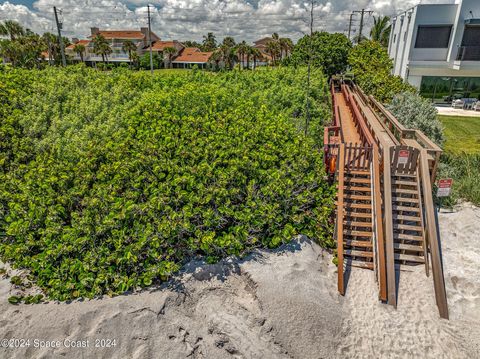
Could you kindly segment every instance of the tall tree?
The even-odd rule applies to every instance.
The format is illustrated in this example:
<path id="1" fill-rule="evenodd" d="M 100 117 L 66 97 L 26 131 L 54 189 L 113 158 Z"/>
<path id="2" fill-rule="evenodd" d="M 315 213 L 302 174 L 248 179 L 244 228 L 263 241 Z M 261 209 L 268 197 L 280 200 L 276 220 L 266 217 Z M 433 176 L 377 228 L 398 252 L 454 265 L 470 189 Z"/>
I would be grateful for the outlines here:
<path id="1" fill-rule="evenodd" d="M 232 69 L 235 59 L 235 44 L 236 46 L 235 40 L 231 37 L 225 37 L 220 48 L 222 52 L 222 58 L 225 64 L 225 65 L 228 69 Z"/>
<path id="2" fill-rule="evenodd" d="M 253 60 L 253 69 L 256 69 L 257 63 L 262 57 L 262 55 L 259 49 L 255 47 L 252 47 L 250 52 Z"/>
<path id="3" fill-rule="evenodd" d="M 272 65 L 276 65 L 275 64 L 277 60 L 280 55 L 280 47 L 279 42 L 275 41 L 269 41 L 267 44 L 266 48 L 266 52 L 271 56 L 272 60 Z"/>
<path id="4" fill-rule="evenodd" d="M 371 30 L 370 35 L 372 40 L 380 43 L 383 47 L 388 47 L 388 45 L 391 29 L 390 21 L 390 17 L 386 16 L 382 17 L 383 16 L 375 17 L 374 15 L 374 24 Z"/>
<path id="5" fill-rule="evenodd" d="M 237 45 L 236 50 L 239 60 L 239 68 L 242 69 L 243 69 L 245 57 L 248 51 L 248 44 L 244 41 L 243 41 Z"/>
<path id="6" fill-rule="evenodd" d="M 128 54 L 130 64 L 129 65 L 131 68 L 133 61 L 133 56 L 132 58 L 133 53 L 137 51 L 137 46 L 130 40 L 125 40 L 122 45 L 122 51 L 123 51 Z"/>
<path id="7" fill-rule="evenodd" d="M 217 47 L 217 43 L 215 35 L 211 32 L 207 33 L 209 34 L 203 36 L 202 51 L 210 52 L 211 51 L 215 50 Z"/>
<path id="8" fill-rule="evenodd" d="M 73 48 L 73 51 L 77 54 L 79 55 L 81 62 L 84 62 L 84 56 L 86 49 L 84 45 L 82 44 L 75 44 Z"/>
<path id="9" fill-rule="evenodd" d="M 294 46 L 293 41 L 289 38 L 281 38 L 279 39 L 280 53 L 281 51 L 280 56 L 282 60 L 284 57 L 288 57 L 292 50 Z"/>
<path id="10" fill-rule="evenodd" d="M 222 60 L 223 56 L 223 55 L 222 51 L 218 49 L 219 50 L 215 50 L 209 60 L 210 62 L 215 64 L 215 70 L 219 70 L 219 65 Z"/>
<path id="11" fill-rule="evenodd" d="M 18 22 L 11 20 L 6 20 L 2 23 L 0 23 L 0 35 L 5 36 L 9 36 L 11 41 L 13 41 L 17 38 L 25 35 L 25 30 Z"/>
<path id="12" fill-rule="evenodd" d="M 176 48 L 172 47 L 165 47 L 163 51 L 164 55 L 166 55 L 168 62 L 168 68 L 171 68 L 172 66 L 173 56 L 176 54 L 177 50 Z"/>
<path id="13" fill-rule="evenodd" d="M 93 45 L 93 52 L 97 54 L 102 56 L 102 60 L 104 63 L 109 61 L 108 60 L 108 55 L 112 54 L 112 50 L 109 43 L 105 38 L 103 35 L 99 34 L 94 37 L 92 41 Z"/>

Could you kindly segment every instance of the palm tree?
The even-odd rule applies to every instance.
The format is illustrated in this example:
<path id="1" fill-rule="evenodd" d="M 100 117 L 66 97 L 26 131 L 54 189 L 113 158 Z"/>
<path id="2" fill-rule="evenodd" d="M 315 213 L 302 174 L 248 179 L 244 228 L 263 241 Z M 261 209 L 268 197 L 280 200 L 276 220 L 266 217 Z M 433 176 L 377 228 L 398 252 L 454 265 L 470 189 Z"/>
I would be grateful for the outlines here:
<path id="1" fill-rule="evenodd" d="M 219 70 L 219 64 L 223 57 L 223 54 L 221 50 L 218 50 L 214 51 L 209 60 L 211 62 L 215 63 L 215 69 L 218 70 Z"/>
<path id="2" fill-rule="evenodd" d="M 222 58 L 225 64 L 229 69 L 233 69 L 233 64 L 235 60 L 235 54 L 234 50 L 235 46 L 235 40 L 231 37 L 225 37 L 223 41 L 221 47 L 220 45 L 220 49 L 222 53 Z"/>
<path id="3" fill-rule="evenodd" d="M 256 65 L 258 60 L 261 59 L 262 55 L 259 49 L 255 47 L 252 47 L 250 52 L 253 59 L 253 69 L 256 69 Z"/>
<path id="4" fill-rule="evenodd" d="M 388 47 L 388 43 L 390 35 L 391 29 L 390 21 L 390 17 L 386 16 L 382 17 L 383 16 L 375 17 L 374 15 L 374 24 L 372 28 L 370 33 L 371 39 L 380 43 L 385 47 Z"/>
<path id="5" fill-rule="evenodd" d="M 279 39 L 280 53 L 281 59 L 288 56 L 294 47 L 293 42 L 290 38 L 281 38 Z"/>
<path id="6" fill-rule="evenodd" d="M 237 45 L 236 50 L 237 53 L 239 58 L 239 69 L 243 69 L 245 56 L 247 54 L 248 50 L 248 44 L 244 41 L 241 42 L 241 43 Z"/>
<path id="7" fill-rule="evenodd" d="M 0 23 L 0 35 L 5 36 L 9 36 L 11 41 L 14 41 L 17 37 L 25 35 L 25 31 L 23 27 L 17 22 L 12 20 L 7 20 L 2 23 L 4 24 Z"/>
<path id="8" fill-rule="evenodd" d="M 132 54 L 137 51 L 137 46 L 130 40 L 125 40 L 122 45 L 122 51 L 128 54 L 130 64 L 129 64 L 131 68 L 131 66 L 133 61 L 132 58 Z"/>
<path id="9" fill-rule="evenodd" d="M 280 46 L 278 42 L 273 41 L 269 41 L 267 44 L 266 48 L 266 52 L 271 56 L 272 60 L 272 64 L 275 65 L 278 55 L 279 57 L 280 51 Z"/>
<path id="10" fill-rule="evenodd" d="M 73 48 L 73 51 L 77 54 L 79 55 L 81 62 L 84 62 L 84 57 L 83 57 L 86 50 L 85 46 L 82 44 L 75 44 Z"/>
<path id="11" fill-rule="evenodd" d="M 203 36 L 202 51 L 210 52 L 211 51 L 215 50 L 217 46 L 216 38 L 214 34 L 211 32 L 210 32 L 205 36 L 206 35 Z"/>
<path id="12" fill-rule="evenodd" d="M 110 45 L 103 35 L 99 34 L 98 35 L 94 37 L 92 41 L 93 45 L 93 52 L 98 55 L 102 55 L 102 59 L 103 63 L 108 62 L 108 57 L 112 52 Z"/>
<path id="13" fill-rule="evenodd" d="M 172 67 L 172 63 L 173 57 L 176 53 L 177 51 L 177 49 L 173 47 L 165 47 L 163 51 L 164 55 L 167 55 L 168 63 L 168 68 L 170 68 Z"/>

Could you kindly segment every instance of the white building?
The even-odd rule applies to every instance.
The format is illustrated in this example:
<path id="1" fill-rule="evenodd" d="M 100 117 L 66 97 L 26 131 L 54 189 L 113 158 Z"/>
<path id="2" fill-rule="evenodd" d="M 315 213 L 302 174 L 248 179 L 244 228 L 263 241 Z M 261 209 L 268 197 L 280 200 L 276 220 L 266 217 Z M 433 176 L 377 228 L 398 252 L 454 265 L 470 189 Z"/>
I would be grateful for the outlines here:
<path id="1" fill-rule="evenodd" d="M 449 102 L 453 98 L 475 97 L 480 99 L 480 0 L 456 0 L 449 3 L 439 4 L 420 4 L 392 18 L 392 30 L 389 43 L 389 55 L 394 61 L 394 74 L 400 76 L 414 86 L 420 89 L 422 95 L 438 102 Z"/>

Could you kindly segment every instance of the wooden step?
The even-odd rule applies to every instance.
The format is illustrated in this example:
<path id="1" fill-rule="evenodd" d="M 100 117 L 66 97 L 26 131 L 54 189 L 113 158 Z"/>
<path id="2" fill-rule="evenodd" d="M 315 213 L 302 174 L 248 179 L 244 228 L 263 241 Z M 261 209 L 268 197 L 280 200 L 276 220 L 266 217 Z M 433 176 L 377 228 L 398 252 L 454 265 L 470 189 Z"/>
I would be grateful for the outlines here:
<path id="1" fill-rule="evenodd" d="M 367 237 L 372 237 L 372 232 L 360 231 L 354 230 L 350 230 L 346 229 L 348 230 L 344 230 L 344 236 L 350 236 Z"/>
<path id="2" fill-rule="evenodd" d="M 394 229 L 407 230 L 412 231 L 416 231 L 420 232 L 422 231 L 422 227 L 420 226 L 410 225 L 400 224 L 394 223 Z"/>
<path id="3" fill-rule="evenodd" d="M 374 265 L 373 262 L 368 262 L 353 260 L 346 258 L 345 261 L 347 264 L 353 267 L 355 267 L 367 269 L 374 269 Z"/>
<path id="4" fill-rule="evenodd" d="M 394 220 L 403 221 L 420 222 L 421 222 L 421 218 L 416 216 L 398 215 L 394 215 L 393 218 Z"/>
<path id="5" fill-rule="evenodd" d="M 418 195 L 418 191 L 414 190 L 410 190 L 404 189 L 395 188 L 393 191 L 393 193 L 405 194 L 414 195 Z"/>
<path id="6" fill-rule="evenodd" d="M 392 171 L 392 176 L 397 177 L 401 177 L 409 179 L 415 179 L 416 181 L 416 175 L 407 174 L 393 173 Z"/>
<path id="7" fill-rule="evenodd" d="M 394 247 L 395 249 L 412 251 L 421 252 L 423 253 L 424 252 L 424 248 L 421 246 L 412 245 L 400 243 L 394 243 Z"/>
<path id="8" fill-rule="evenodd" d="M 404 181 L 393 179 L 392 178 L 392 183 L 395 185 L 409 186 L 413 186 L 417 187 L 417 182 L 415 181 Z"/>
<path id="9" fill-rule="evenodd" d="M 345 177 L 345 182 L 362 183 L 367 184 L 371 184 L 371 180 L 369 179 L 363 178 L 349 177 Z"/>
<path id="10" fill-rule="evenodd" d="M 345 191 L 349 191 L 364 192 L 371 192 L 371 187 L 367 186 L 363 187 L 355 186 L 351 186 L 345 185 L 344 188 Z"/>
<path id="11" fill-rule="evenodd" d="M 354 218 L 366 218 L 370 219 L 372 218 L 372 214 L 370 213 L 357 212 L 351 211 L 346 211 L 345 210 L 346 216 Z"/>
<path id="12" fill-rule="evenodd" d="M 413 198 L 397 197 L 393 197 L 392 200 L 394 202 L 412 203 L 419 203 L 419 200 L 417 198 Z"/>
<path id="13" fill-rule="evenodd" d="M 372 227 L 372 223 L 371 222 L 367 222 L 351 221 L 348 220 L 344 221 L 344 223 L 345 226 L 358 227 Z"/>
<path id="14" fill-rule="evenodd" d="M 394 240 L 403 240 L 418 241 L 423 242 L 423 238 L 422 236 L 418 236 L 406 234 L 400 233 L 394 233 L 393 236 L 394 236 Z"/>
<path id="15" fill-rule="evenodd" d="M 354 250 L 350 249 L 345 249 L 344 251 L 344 255 L 354 256 L 358 257 L 373 258 L 373 252 L 369 251 Z"/>
<path id="16" fill-rule="evenodd" d="M 344 207 L 347 208 L 365 209 L 370 209 L 371 211 L 372 205 L 370 204 L 366 204 L 354 203 L 350 203 L 346 202 L 345 204 L 344 202 Z"/>
<path id="17" fill-rule="evenodd" d="M 370 176 L 370 172 L 368 171 L 349 170 L 345 170 L 345 176 L 356 175 L 366 176 Z"/>
<path id="18" fill-rule="evenodd" d="M 425 263 L 424 257 L 423 256 L 419 256 L 402 254 L 395 253 L 395 260 L 407 261 L 421 263 Z"/>
<path id="19" fill-rule="evenodd" d="M 356 195 L 346 194 L 345 193 L 344 198 L 347 199 L 353 200 L 366 201 L 371 201 L 371 196 Z"/>
<path id="20" fill-rule="evenodd" d="M 346 240 L 345 243 L 346 246 L 357 247 L 372 248 L 372 244 L 371 241 L 367 241 L 351 240 Z"/>
<path id="21" fill-rule="evenodd" d="M 392 210 L 395 211 L 413 212 L 415 212 L 420 213 L 420 209 L 418 207 L 414 207 L 400 206 L 394 204 L 392 207 Z"/>

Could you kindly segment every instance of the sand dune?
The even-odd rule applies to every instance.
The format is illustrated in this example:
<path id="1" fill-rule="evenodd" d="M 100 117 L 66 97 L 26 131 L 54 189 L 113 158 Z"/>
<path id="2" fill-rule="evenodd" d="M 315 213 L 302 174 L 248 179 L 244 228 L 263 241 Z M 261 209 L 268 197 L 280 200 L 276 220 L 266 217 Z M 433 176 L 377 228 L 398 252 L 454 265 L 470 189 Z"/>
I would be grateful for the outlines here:
<path id="1" fill-rule="evenodd" d="M 188 264 L 177 278 L 164 287 L 124 296 L 81 302 L 14 306 L 6 303 L 12 287 L 7 279 L 0 280 L 0 338 L 24 338 L 61 341 L 60 348 L 0 348 L 0 358 L 303 358 L 480 358 L 480 209 L 464 204 L 454 213 L 440 213 L 440 222 L 448 298 L 451 320 L 447 321 L 439 318 L 434 299 L 432 278 L 426 278 L 423 267 L 400 274 L 400 286 L 397 310 L 378 302 L 373 273 L 365 270 L 352 270 L 345 298 L 338 296 L 336 290 L 336 268 L 331 262 L 331 256 L 306 239 L 299 239 L 276 251 L 255 253 L 242 260 L 228 260 L 213 266 L 195 260 Z M 115 347 L 95 349 L 95 339 L 116 339 Z M 89 340 L 89 348 L 67 348 L 69 340 Z"/>

